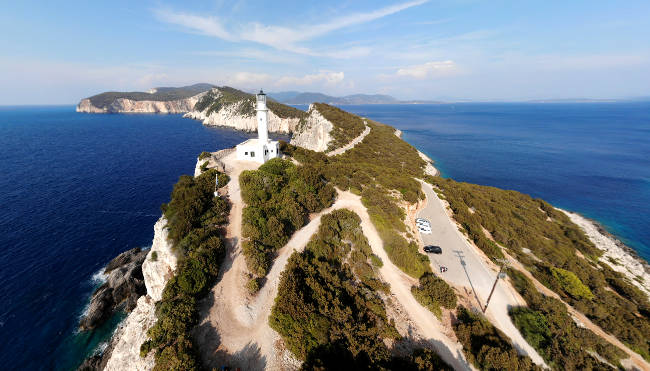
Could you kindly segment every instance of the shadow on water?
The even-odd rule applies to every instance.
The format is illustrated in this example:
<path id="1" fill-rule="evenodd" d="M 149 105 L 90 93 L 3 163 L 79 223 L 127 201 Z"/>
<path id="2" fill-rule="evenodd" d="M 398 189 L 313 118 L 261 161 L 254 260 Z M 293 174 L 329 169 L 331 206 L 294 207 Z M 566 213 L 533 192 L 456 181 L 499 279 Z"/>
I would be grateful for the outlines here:
<path id="1" fill-rule="evenodd" d="M 459 258 L 461 266 L 462 266 L 470 285 L 472 289 L 472 291 L 478 304 L 479 308 L 483 308 L 483 307 L 475 289 L 466 268 L 466 262 L 464 259 L 464 252 L 460 250 L 454 250 L 455 255 Z"/>

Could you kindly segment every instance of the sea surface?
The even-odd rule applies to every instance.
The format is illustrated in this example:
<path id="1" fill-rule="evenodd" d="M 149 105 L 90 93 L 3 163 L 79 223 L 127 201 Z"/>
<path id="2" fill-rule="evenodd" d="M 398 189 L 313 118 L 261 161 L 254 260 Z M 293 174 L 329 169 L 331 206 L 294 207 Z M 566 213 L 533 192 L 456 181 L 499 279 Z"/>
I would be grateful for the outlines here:
<path id="1" fill-rule="evenodd" d="M 183 118 L 179 115 L 124 115 L 76 113 L 74 107 L 0 107 L 0 370 L 73 369 L 102 342 L 106 340 L 122 317 L 118 315 L 100 330 L 87 333 L 76 332 L 79 318 L 87 305 L 92 291 L 99 285 L 98 274 L 107 262 L 121 252 L 136 247 L 150 248 L 153 237 L 153 225 L 160 216 L 160 204 L 168 201 L 173 186 L 182 174 L 193 174 L 197 156 L 204 150 L 215 150 L 231 147 L 253 135 L 233 130 L 203 127 L 200 122 Z"/>
<path id="2" fill-rule="evenodd" d="M 105 342 L 123 315 L 117 315 L 100 330 L 80 334 L 75 329 L 93 291 L 101 282 L 98 273 L 113 256 L 134 247 L 149 247 L 153 237 L 153 225 L 160 215 L 160 203 L 167 202 L 173 185 L 181 174 L 192 174 L 198 153 L 204 150 L 217 150 L 232 146 L 253 135 L 228 129 L 206 128 L 198 122 L 175 115 L 104 115 L 75 113 L 73 107 L 0 107 L 0 274 L 0 369 L 72 369 Z M 476 104 L 343 106 L 347 110 L 402 129 L 403 138 L 434 159 L 444 176 L 464 181 L 518 190 L 598 220 L 647 259 L 650 258 L 650 126 L 650 103 L 602 103 L 594 104 Z"/>

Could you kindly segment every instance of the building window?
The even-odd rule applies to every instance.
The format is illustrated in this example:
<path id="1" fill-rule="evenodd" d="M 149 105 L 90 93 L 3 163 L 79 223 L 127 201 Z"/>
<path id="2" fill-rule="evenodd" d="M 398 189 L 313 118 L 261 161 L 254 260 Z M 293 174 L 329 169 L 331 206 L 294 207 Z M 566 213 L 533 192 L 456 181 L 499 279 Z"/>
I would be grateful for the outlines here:
<path id="1" fill-rule="evenodd" d="M 247 152 L 246 150 L 245 155 L 248 155 L 248 151 Z"/>
<path id="2" fill-rule="evenodd" d="M 255 157 L 255 152 L 253 151 L 251 151 L 251 157 Z"/>

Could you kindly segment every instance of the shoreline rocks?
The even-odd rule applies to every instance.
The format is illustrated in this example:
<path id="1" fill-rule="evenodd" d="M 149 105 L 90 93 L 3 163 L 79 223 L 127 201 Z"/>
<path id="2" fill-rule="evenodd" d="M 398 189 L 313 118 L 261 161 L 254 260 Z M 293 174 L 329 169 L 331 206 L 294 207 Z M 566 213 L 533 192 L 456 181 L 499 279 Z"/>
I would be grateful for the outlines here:
<path id="1" fill-rule="evenodd" d="M 134 248 L 119 255 L 108 263 L 104 271 L 107 276 L 106 282 L 96 289 L 92 296 L 87 312 L 81 320 L 79 325 L 80 329 L 84 331 L 93 329 L 103 324 L 124 302 L 126 311 L 131 311 L 136 305 L 138 298 L 146 293 L 145 283 L 142 270 L 142 266 L 148 251 L 143 251 L 139 248 Z"/>
<path id="2" fill-rule="evenodd" d="M 604 252 L 599 260 L 609 265 L 612 269 L 625 275 L 629 281 L 645 293 L 650 299 L 650 265 L 647 261 L 640 257 L 636 251 L 629 247 L 612 235 L 598 222 L 587 218 L 579 214 L 562 209 L 558 209 L 566 214 L 572 222 L 579 226 L 596 246 Z"/>
<path id="3" fill-rule="evenodd" d="M 172 249 L 172 244 L 168 239 L 167 221 L 163 215 L 154 226 L 154 236 L 151 249 L 140 253 L 145 255 L 140 265 L 144 290 L 143 294 L 138 297 L 132 310 L 115 331 L 107 347 L 102 354 L 95 355 L 86 360 L 79 368 L 79 370 L 125 370 L 133 369 L 142 370 L 152 370 L 155 364 L 153 351 L 144 358 L 140 357 L 140 345 L 148 339 L 147 331 L 156 323 L 155 303 L 161 299 L 163 289 L 176 270 L 178 261 Z M 122 256 L 133 250 L 129 250 L 110 261 L 119 267 L 124 267 L 118 264 L 123 261 L 128 261 L 127 265 L 135 261 Z"/>

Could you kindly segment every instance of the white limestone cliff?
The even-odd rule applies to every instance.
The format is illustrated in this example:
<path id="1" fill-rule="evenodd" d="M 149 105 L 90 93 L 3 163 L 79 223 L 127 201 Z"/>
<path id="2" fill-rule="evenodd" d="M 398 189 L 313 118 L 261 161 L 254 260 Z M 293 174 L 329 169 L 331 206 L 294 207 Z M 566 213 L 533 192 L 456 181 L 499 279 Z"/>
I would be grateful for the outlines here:
<path id="1" fill-rule="evenodd" d="M 116 330 L 109 345 L 110 353 L 104 370 L 152 370 L 155 363 L 153 352 L 149 353 L 145 358 L 140 357 L 140 345 L 148 339 L 147 331 L 156 323 L 155 303 L 161 299 L 163 290 L 168 280 L 172 277 L 177 266 L 177 259 L 172 250 L 172 244 L 168 240 L 168 231 L 165 227 L 167 222 L 163 215 L 154 226 L 154 237 L 151 249 L 147 255 L 142 267 L 147 293 L 138 299 L 136 308 L 132 311 Z M 155 251 L 156 258 L 152 259 Z"/>
<path id="2" fill-rule="evenodd" d="M 326 151 L 332 138 L 330 134 L 334 126 L 331 122 L 324 118 L 320 112 L 311 104 L 308 110 L 308 116 L 303 125 L 295 131 L 291 140 L 291 144 L 312 150 L 322 152 Z"/>
<path id="3" fill-rule="evenodd" d="M 168 101 L 142 100 L 134 100 L 123 98 L 116 99 L 109 105 L 105 107 L 100 107 L 94 106 L 89 98 L 81 100 L 76 109 L 77 112 L 94 113 L 185 113 L 193 110 L 194 106 L 198 101 L 207 92 L 203 92 L 188 98 Z"/>

